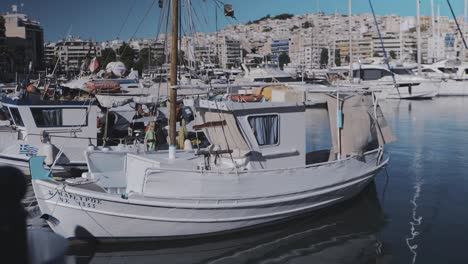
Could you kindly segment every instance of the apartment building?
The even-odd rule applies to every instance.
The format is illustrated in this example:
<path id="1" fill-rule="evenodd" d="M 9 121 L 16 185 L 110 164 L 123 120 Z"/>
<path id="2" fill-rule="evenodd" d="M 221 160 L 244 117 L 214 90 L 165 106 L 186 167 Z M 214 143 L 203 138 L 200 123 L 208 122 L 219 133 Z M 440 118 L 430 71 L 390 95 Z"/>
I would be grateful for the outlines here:
<path id="1" fill-rule="evenodd" d="M 226 68 L 239 67 L 241 63 L 241 48 L 240 41 L 231 38 L 226 36 L 219 36 L 218 41 L 219 48 L 218 52 L 218 56 L 220 61 L 220 67 Z"/>
<path id="2" fill-rule="evenodd" d="M 63 72 L 74 72 L 76 73 L 80 71 L 80 68 L 84 60 L 97 56 L 97 57 L 101 56 L 102 46 L 96 42 L 91 40 L 83 40 L 78 37 L 69 37 L 69 38 L 59 41 L 55 43 L 48 43 L 44 46 L 47 50 L 45 61 L 49 62 L 54 61 L 55 57 L 59 59 L 58 66 L 57 70 Z"/>
<path id="3" fill-rule="evenodd" d="M 5 37 L 4 41 L 6 45 L 12 47 L 17 50 L 21 50 L 22 54 L 16 53 L 18 62 L 22 61 L 24 65 L 15 65 L 21 67 L 19 68 L 11 70 L 25 72 L 29 70 L 29 64 L 31 64 L 33 70 L 43 69 L 44 65 L 44 36 L 43 29 L 38 21 L 31 19 L 25 14 L 19 13 L 17 5 L 13 5 L 11 11 L 3 15 L 5 22 Z"/>

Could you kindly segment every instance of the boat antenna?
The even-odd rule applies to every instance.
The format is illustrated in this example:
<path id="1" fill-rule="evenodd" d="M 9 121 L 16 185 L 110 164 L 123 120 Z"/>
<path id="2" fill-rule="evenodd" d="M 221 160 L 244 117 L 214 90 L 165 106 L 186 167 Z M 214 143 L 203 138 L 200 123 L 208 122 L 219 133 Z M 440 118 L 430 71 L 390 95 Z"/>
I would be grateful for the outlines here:
<path id="1" fill-rule="evenodd" d="M 170 141 L 169 152 L 169 159 L 175 159 L 176 137 L 176 118 L 177 96 L 177 75 L 178 53 L 178 42 L 179 4 L 179 0 L 172 0 L 172 22 L 171 29 L 172 33 L 171 40 L 171 50 L 170 79 L 170 105 L 169 128 L 169 137 Z"/>
<path id="2" fill-rule="evenodd" d="M 468 49 L 468 46 L 465 39 L 462 31 L 456 17 L 453 9 L 451 4 L 449 0 L 447 0 L 447 3 L 450 9 L 452 15 L 457 27 L 458 32 L 459 32 L 463 41 L 463 42 L 465 49 Z"/>

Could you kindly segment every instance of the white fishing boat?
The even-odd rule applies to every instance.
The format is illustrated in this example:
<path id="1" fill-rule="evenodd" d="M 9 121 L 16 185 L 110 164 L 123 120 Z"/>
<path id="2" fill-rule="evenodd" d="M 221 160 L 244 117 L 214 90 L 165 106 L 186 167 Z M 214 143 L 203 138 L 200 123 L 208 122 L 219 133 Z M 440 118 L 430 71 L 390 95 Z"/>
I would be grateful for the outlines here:
<path id="1" fill-rule="evenodd" d="M 392 137 L 377 106 L 375 109 L 369 96 L 355 95 L 348 97 L 340 97 L 341 108 L 337 110 L 336 99 L 331 97 L 326 103 L 331 124 L 337 124 L 337 111 L 344 112 L 342 129 L 331 129 L 334 149 L 305 153 L 305 109 L 311 107 L 316 108 L 324 104 L 284 103 L 248 103 L 220 102 L 201 100 L 194 105 L 198 122 L 194 128 L 203 129 L 211 143 L 210 148 L 194 152 L 178 151 L 172 159 L 166 151 L 138 154 L 115 152 L 89 151 L 86 155 L 89 171 L 80 178 L 56 181 L 41 167 L 43 160 L 39 157 L 31 159 L 33 186 L 39 206 L 54 231 L 66 237 L 80 237 L 83 233 L 100 238 L 116 238 L 171 237 L 201 235 L 230 231 L 283 220 L 349 199 L 360 192 L 388 161 L 383 158 L 383 144 Z"/>
<path id="2" fill-rule="evenodd" d="M 283 221 L 351 198 L 361 192 L 387 163 L 388 159 L 384 159 L 384 145 L 394 138 L 373 98 L 364 94 L 336 94 L 327 96 L 326 101 L 312 102 L 251 102 L 230 100 L 231 94 L 221 101 L 199 98 L 184 101 L 186 106 L 191 106 L 195 117 L 193 129 L 202 130 L 211 144 L 208 148 L 191 151 L 176 151 L 176 105 L 171 103 L 169 126 L 170 145 L 169 150 L 137 154 L 131 153 L 93 150 L 86 153 L 88 172 L 81 177 L 58 181 L 43 166 L 44 157 L 33 157 L 30 161 L 33 189 L 43 216 L 54 231 L 68 238 L 83 237 L 136 239 L 190 237 L 223 233 Z M 327 112 L 333 147 L 327 150 L 306 151 L 306 112 L 308 108 Z M 177 54 L 178 34 L 178 0 L 173 0 L 171 54 Z M 171 81 L 170 102 L 177 101 L 177 56 L 171 56 Z"/>
<path id="3" fill-rule="evenodd" d="M 16 167 L 29 174 L 29 158 L 38 155 L 46 156 L 46 165 L 51 166 L 54 162 L 58 152 L 62 152 L 61 157 L 56 162 L 54 167 L 55 171 L 65 171 L 73 168 L 86 169 L 86 162 L 82 156 L 83 152 L 89 144 L 96 145 L 97 129 L 96 123 L 98 108 L 93 100 L 79 101 L 46 101 L 26 99 L 13 99 L 3 96 L 2 103 L 5 122 L 0 128 L 0 163 Z"/>
<path id="4" fill-rule="evenodd" d="M 0 124 L 0 164 L 14 166 L 29 175 L 29 158 L 39 155 L 45 157 L 45 167 L 52 168 L 56 172 L 69 172 L 73 170 L 86 170 L 87 166 L 83 153 L 88 147 L 98 148 L 98 138 L 108 137 L 102 134 L 97 120 L 101 110 L 97 105 L 97 100 L 93 99 L 80 101 L 62 100 L 41 100 L 40 95 L 29 95 L 21 99 L 17 98 L 2 97 L 0 101 L 2 105 L 0 112 L 1 119 Z M 109 113 L 116 116 L 114 122 L 108 126 L 117 128 L 121 126 L 126 133 L 129 121 L 117 112 L 113 113 L 110 109 Z M 133 151 L 140 146 L 124 146 L 129 151 Z M 117 147 L 123 151 L 122 146 Z M 105 123 L 100 127 L 106 127 Z M 114 146 L 109 148 L 118 148 Z"/>
<path id="5" fill-rule="evenodd" d="M 97 243 L 91 246 L 86 245 L 84 250 L 80 247 L 70 247 L 67 256 L 74 255 L 76 260 L 92 257 L 91 263 L 152 263 L 156 261 L 163 263 L 236 263 L 255 262 L 261 258 L 264 262 L 293 261 L 319 263 L 343 263 L 370 263 L 382 258 L 382 252 L 375 251 L 375 245 L 379 243 L 377 234 L 385 225 L 385 217 L 378 199 L 375 184 L 371 184 L 358 197 L 334 208 L 327 208 L 316 214 L 306 215 L 296 220 L 264 228 L 237 233 L 216 238 L 212 237 L 178 241 L 151 242 L 107 243 Z"/>

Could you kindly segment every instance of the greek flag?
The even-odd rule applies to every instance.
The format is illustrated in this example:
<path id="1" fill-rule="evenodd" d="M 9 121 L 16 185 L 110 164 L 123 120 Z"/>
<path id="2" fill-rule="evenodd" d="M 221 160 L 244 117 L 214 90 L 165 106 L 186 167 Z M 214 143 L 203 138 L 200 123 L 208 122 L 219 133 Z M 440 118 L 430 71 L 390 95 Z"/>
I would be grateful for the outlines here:
<path id="1" fill-rule="evenodd" d="M 19 153 L 25 155 L 29 157 L 33 157 L 37 155 L 38 149 L 28 144 L 20 144 L 20 149 Z"/>

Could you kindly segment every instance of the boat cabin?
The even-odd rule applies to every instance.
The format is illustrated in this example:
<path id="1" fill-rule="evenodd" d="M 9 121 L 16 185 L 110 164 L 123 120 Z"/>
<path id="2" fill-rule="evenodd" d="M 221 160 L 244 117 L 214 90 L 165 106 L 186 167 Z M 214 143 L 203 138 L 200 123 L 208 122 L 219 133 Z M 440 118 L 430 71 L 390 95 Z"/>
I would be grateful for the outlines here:
<path id="1" fill-rule="evenodd" d="M 384 122 L 380 122 L 383 117 L 379 107 L 374 108 L 371 95 L 343 95 L 338 99 L 340 103 L 338 107 L 336 96 L 326 95 L 325 99 L 314 102 L 267 102 L 263 101 L 252 103 L 246 102 L 242 103 L 225 101 L 220 102 L 205 100 L 195 100 L 193 106 L 196 114 L 194 129 L 202 130 L 211 144 L 207 151 L 202 152 L 207 155 L 213 155 L 226 166 L 241 167 L 248 169 L 270 169 L 298 167 L 315 163 L 326 162 L 353 155 L 359 155 L 366 151 L 379 146 L 379 134 L 376 128 L 379 122 L 385 129 L 389 129 Z M 337 121 L 338 112 L 344 113 L 342 117 Z M 380 144 L 384 138 L 380 135 Z M 209 163 L 206 168 L 213 167 Z M 313 126 L 312 130 L 307 126 Z"/>
<path id="2" fill-rule="evenodd" d="M 58 163 L 71 165 L 72 166 L 78 164 L 85 166 L 83 155 L 84 146 L 91 144 L 96 145 L 97 141 L 97 116 L 98 108 L 94 100 L 78 101 L 49 101 L 26 99 L 12 99 L 4 96 L 1 101 L 3 117 L 9 121 L 1 127 L 0 136 L 2 139 L 0 142 L 0 159 L 23 161 L 29 159 L 29 157 L 39 155 L 50 156 L 47 162 L 49 166 L 59 151 L 63 152 Z M 43 152 L 47 149 L 46 153 Z"/>

